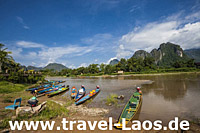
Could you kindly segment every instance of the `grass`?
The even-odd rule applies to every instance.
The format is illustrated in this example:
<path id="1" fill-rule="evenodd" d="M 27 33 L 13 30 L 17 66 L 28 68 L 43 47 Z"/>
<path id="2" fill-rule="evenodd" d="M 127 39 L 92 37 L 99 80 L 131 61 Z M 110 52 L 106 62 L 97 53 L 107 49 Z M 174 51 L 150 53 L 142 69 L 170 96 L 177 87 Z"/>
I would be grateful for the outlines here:
<path id="1" fill-rule="evenodd" d="M 6 81 L 0 81 L 0 93 L 9 93 L 18 92 L 26 89 L 28 85 L 26 84 L 16 84 Z"/>
<path id="2" fill-rule="evenodd" d="M 56 103 L 52 101 L 47 101 L 46 108 L 40 113 L 35 117 L 33 117 L 33 120 L 47 120 L 58 117 L 59 116 L 61 117 L 68 116 L 69 112 L 68 108 L 67 110 L 66 107 L 62 106 L 61 105 Z"/>
<path id="3" fill-rule="evenodd" d="M 48 120 L 61 116 L 59 117 L 65 117 L 69 115 L 69 111 L 65 106 L 61 106 L 61 105 L 52 101 L 47 101 L 46 106 L 46 108 L 38 114 L 36 115 L 31 116 L 28 114 L 20 115 L 14 120 L 13 121 L 31 120 L 35 121 Z M 2 109 L 1 114 L 3 113 L 5 117 L 0 122 L 0 129 L 3 129 L 8 128 L 9 124 L 9 122 L 11 119 L 14 114 L 15 116 L 15 112 L 8 110 L 3 110 Z"/>
<path id="4" fill-rule="evenodd" d="M 112 104 L 117 105 L 118 105 L 118 100 L 115 98 L 119 95 L 115 94 L 110 94 L 106 99 L 106 105 L 114 105 Z"/>

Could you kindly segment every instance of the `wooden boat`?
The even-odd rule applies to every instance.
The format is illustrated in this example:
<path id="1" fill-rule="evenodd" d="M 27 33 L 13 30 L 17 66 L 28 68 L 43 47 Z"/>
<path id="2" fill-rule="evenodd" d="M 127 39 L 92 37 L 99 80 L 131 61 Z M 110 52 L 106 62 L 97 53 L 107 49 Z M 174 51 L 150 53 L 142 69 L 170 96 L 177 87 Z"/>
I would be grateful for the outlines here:
<path id="1" fill-rule="evenodd" d="M 62 86 L 58 87 L 60 86 L 53 87 L 55 88 L 51 87 L 53 88 L 48 91 L 44 93 L 46 94 L 44 95 L 47 95 L 53 92 L 58 90 L 60 88 L 65 88 L 65 85 Z"/>
<path id="2" fill-rule="evenodd" d="M 71 98 L 74 99 L 77 93 L 77 90 L 75 86 L 73 86 L 71 90 Z"/>
<path id="3" fill-rule="evenodd" d="M 60 88 L 57 90 L 46 95 L 49 97 L 51 97 L 57 95 L 66 91 L 69 90 L 69 86 Z"/>
<path id="4" fill-rule="evenodd" d="M 100 88 L 99 87 L 97 88 L 96 89 L 91 91 L 86 95 L 74 103 L 77 105 L 83 103 L 96 95 L 100 92 Z"/>
<path id="5" fill-rule="evenodd" d="M 44 84 L 46 85 L 42 85 L 35 87 L 31 87 L 33 88 L 26 89 L 26 91 L 38 90 L 49 87 L 52 85 L 50 84 Z"/>
<path id="6" fill-rule="evenodd" d="M 79 91 L 77 93 L 76 98 L 75 96 L 75 101 L 77 101 L 83 97 L 84 95 L 85 97 L 86 90 L 85 92 L 85 88 L 83 88 L 79 89 Z M 83 90 L 82 92 L 80 91 Z"/>
<path id="7" fill-rule="evenodd" d="M 129 122 L 130 121 L 131 121 L 140 108 L 142 103 L 142 94 L 138 93 L 140 92 L 135 92 L 131 97 L 128 102 L 125 106 L 121 114 L 119 119 L 118 120 L 118 126 L 115 127 L 120 128 L 122 128 L 122 118 L 125 118 L 126 126 Z"/>
<path id="8" fill-rule="evenodd" d="M 66 86 L 62 85 L 56 85 L 55 87 L 51 87 L 45 88 L 41 90 L 37 91 L 38 94 L 45 93 L 55 88 L 64 87 Z"/>

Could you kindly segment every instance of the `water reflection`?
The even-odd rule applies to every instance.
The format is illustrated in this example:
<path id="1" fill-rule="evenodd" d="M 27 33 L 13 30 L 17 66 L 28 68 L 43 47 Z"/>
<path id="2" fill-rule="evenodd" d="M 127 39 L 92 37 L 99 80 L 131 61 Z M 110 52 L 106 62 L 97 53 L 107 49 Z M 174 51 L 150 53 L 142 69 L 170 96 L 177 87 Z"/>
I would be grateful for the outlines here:
<path id="1" fill-rule="evenodd" d="M 166 123 L 170 120 L 177 116 L 184 118 L 191 119 L 196 118 L 200 118 L 200 74 L 181 74 L 167 75 L 145 76 L 118 76 L 114 77 L 94 78 L 69 78 L 65 79 L 70 86 L 75 86 L 79 88 L 81 84 L 84 84 L 88 92 L 93 89 L 94 89 L 97 84 L 100 85 L 101 89 L 102 89 L 98 96 L 93 99 L 92 102 L 87 105 L 89 107 L 101 107 L 110 109 L 110 113 L 107 115 L 117 119 L 121 112 L 124 106 L 127 102 L 135 90 L 135 87 L 142 84 L 143 98 L 143 104 L 140 112 L 138 118 L 140 120 L 147 120 L 145 119 L 154 120 L 159 119 Z M 105 105 L 105 100 L 107 96 L 112 93 L 120 95 L 125 95 L 124 100 L 119 100 L 119 106 L 109 106 Z M 70 91 L 65 94 L 69 96 Z M 63 78 L 59 79 L 63 81 Z"/>

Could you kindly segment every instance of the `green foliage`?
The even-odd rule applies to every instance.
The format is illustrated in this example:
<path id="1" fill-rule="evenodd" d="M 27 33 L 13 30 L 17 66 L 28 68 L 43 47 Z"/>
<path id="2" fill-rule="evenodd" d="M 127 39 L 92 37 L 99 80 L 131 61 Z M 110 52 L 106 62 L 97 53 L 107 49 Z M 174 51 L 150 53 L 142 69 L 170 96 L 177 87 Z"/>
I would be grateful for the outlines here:
<path id="1" fill-rule="evenodd" d="M 8 54 L 12 53 L 7 51 L 6 52 L 7 48 L 2 48 L 5 46 L 2 44 L 0 44 L 0 73 L 3 73 L 0 76 L 0 80 L 4 80 L 9 81 L 16 83 L 35 83 L 39 80 L 45 80 L 43 79 L 45 78 L 40 75 L 35 75 L 31 74 L 27 76 L 25 76 L 23 70 L 24 72 L 23 68 L 21 68 L 20 64 L 15 62 L 13 58 Z"/>
<path id="2" fill-rule="evenodd" d="M 106 105 L 113 105 L 111 104 L 117 105 L 118 104 L 118 100 L 116 98 L 119 96 L 116 94 L 110 94 L 106 99 Z"/>
<path id="3" fill-rule="evenodd" d="M 61 117 L 68 116 L 69 112 L 69 110 L 59 104 L 52 101 L 47 101 L 46 107 L 42 112 L 38 114 L 39 115 L 33 118 L 35 120 L 48 120 L 59 116 Z"/>
<path id="4" fill-rule="evenodd" d="M 9 121 L 11 121 L 11 119 L 10 118 L 7 118 L 3 119 L 0 123 L 0 129 L 4 129 L 9 127 Z"/>
<path id="5" fill-rule="evenodd" d="M 21 84 L 15 84 L 10 82 L 4 81 L 0 81 L 0 93 L 7 93 L 18 92 L 26 89 L 27 85 Z"/>

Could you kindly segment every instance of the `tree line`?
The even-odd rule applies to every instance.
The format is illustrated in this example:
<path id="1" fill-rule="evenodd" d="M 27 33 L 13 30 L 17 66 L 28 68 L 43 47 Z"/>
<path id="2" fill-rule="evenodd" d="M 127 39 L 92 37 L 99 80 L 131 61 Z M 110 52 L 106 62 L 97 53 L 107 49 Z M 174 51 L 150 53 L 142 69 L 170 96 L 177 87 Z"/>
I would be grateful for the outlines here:
<path id="1" fill-rule="evenodd" d="M 0 80 L 4 80 L 9 81 L 16 83 L 35 83 L 40 80 L 44 80 L 44 77 L 41 75 L 35 75 L 31 74 L 25 75 L 24 72 L 24 68 L 21 67 L 20 63 L 15 62 L 15 61 L 11 55 L 10 56 L 11 52 L 6 50 L 8 49 L 3 47 L 6 45 L 0 43 Z"/>
<path id="2" fill-rule="evenodd" d="M 183 71 L 189 71 L 197 69 L 194 63 L 194 60 L 192 59 L 184 61 L 185 60 L 180 60 L 175 62 L 170 66 L 157 66 L 153 57 L 146 57 L 144 58 L 140 57 L 138 58 L 132 57 L 128 59 L 121 58 L 119 62 L 117 64 L 113 65 L 108 64 L 108 65 L 101 63 L 103 64 L 90 64 L 89 66 L 85 67 L 81 67 L 74 69 L 64 69 L 61 71 L 60 72 L 52 70 L 42 70 L 42 73 L 46 75 L 56 76 L 73 76 L 80 75 L 87 76 L 93 75 L 95 76 L 107 74 L 116 74 L 119 72 L 117 71 L 122 71 L 128 74 L 129 73 L 144 73 L 163 72 Z"/>

